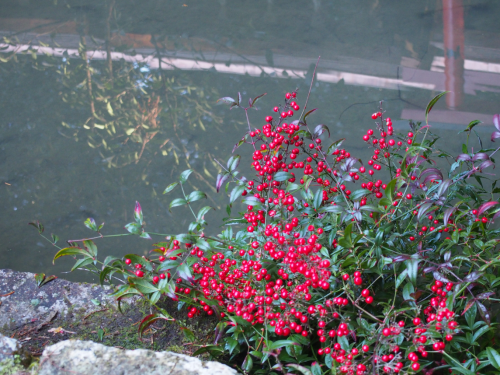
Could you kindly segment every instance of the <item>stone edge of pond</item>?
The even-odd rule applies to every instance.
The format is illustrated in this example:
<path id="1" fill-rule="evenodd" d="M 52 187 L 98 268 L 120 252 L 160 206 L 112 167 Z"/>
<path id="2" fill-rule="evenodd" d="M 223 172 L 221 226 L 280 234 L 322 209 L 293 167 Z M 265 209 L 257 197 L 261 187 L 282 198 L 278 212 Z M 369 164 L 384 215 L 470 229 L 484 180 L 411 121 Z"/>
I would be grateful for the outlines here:
<path id="1" fill-rule="evenodd" d="M 81 319 L 82 314 L 87 315 L 106 308 L 117 309 L 117 302 L 109 295 L 112 291 L 111 287 L 107 286 L 102 287 L 97 284 L 73 282 L 58 278 L 38 288 L 34 273 L 22 272 L 6 269 L 0 269 L 0 330 L 14 329 L 30 323 L 47 324 L 56 317 L 72 320 Z"/>
<path id="2" fill-rule="evenodd" d="M 22 347 L 24 366 L 27 362 L 24 358 L 36 359 L 41 356 L 43 351 L 53 345 L 65 341 L 91 341 L 124 350 L 144 349 L 159 352 L 173 352 L 190 356 L 200 345 L 213 344 L 214 330 L 217 320 L 212 317 L 199 317 L 186 321 L 186 312 L 178 308 L 177 303 L 170 300 L 163 301 L 161 306 L 177 320 L 182 320 L 198 339 L 190 343 L 178 325 L 170 323 L 157 325 L 140 340 L 138 333 L 138 325 L 145 315 L 154 312 L 142 298 L 133 298 L 121 303 L 121 313 L 119 312 L 116 300 L 110 296 L 114 288 L 90 283 L 74 282 L 58 278 L 38 288 L 34 273 L 16 271 L 8 269 L 0 269 L 0 335 L 17 340 Z M 208 358 L 204 355 L 200 355 L 202 361 Z M 105 332 L 100 336 L 100 329 Z"/>

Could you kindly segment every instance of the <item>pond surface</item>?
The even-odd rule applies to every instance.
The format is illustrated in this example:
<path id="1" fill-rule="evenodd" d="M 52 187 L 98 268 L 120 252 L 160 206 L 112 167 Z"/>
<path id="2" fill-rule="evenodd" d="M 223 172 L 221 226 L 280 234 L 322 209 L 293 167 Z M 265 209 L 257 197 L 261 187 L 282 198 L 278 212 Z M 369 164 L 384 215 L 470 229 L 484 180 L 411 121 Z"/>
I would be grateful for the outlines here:
<path id="1" fill-rule="evenodd" d="M 242 94 L 243 100 L 267 93 L 258 103 L 259 111 L 250 112 L 251 125 L 259 127 L 288 91 L 299 88 L 298 104 L 304 103 L 316 60 L 321 57 L 308 108 L 320 108 L 308 121 L 329 126 L 332 141 L 346 137 L 345 147 L 363 159 L 370 155 L 360 137 L 374 124 L 369 115 L 378 109 L 380 99 L 397 128 L 404 130 L 408 119 L 423 121 L 426 103 L 444 89 L 452 92 L 434 108 L 429 119 L 434 132 L 442 137 L 449 152 L 461 152 L 462 136 L 456 134 L 475 118 L 484 123 L 476 128 L 488 148 L 493 114 L 500 112 L 500 2 L 493 0 L 429 0 L 415 1 L 317 0 L 292 3 L 282 0 L 226 1 L 149 1 L 140 3 L 124 0 L 93 1 L 3 0 L 0 5 L 0 184 L 1 215 L 0 267 L 59 275 L 71 267 L 72 260 L 58 260 L 54 267 L 51 262 L 56 249 L 26 223 L 37 219 L 44 224 L 46 236 L 55 233 L 64 241 L 93 235 L 82 223 L 89 217 L 104 223 L 103 234 L 123 233 L 123 226 L 132 220 L 135 200 L 142 204 L 148 231 L 159 233 L 185 233 L 191 219 L 184 208 L 167 209 L 169 202 L 180 194 L 177 190 L 166 197 L 162 192 L 184 169 L 193 168 L 189 189 L 201 189 L 209 194 L 208 204 L 218 209 L 207 215 L 210 233 L 216 233 L 225 214 L 226 195 L 213 190 L 219 168 L 214 159 L 224 162 L 247 129 L 244 112 L 216 105 L 217 98 Z M 148 253 L 152 242 L 134 237 L 97 240 L 101 254 L 121 256 L 128 253 Z M 84 279 L 85 274 L 64 274 L 65 278 Z M 247 158 L 250 151 L 243 146 L 237 152 Z"/>

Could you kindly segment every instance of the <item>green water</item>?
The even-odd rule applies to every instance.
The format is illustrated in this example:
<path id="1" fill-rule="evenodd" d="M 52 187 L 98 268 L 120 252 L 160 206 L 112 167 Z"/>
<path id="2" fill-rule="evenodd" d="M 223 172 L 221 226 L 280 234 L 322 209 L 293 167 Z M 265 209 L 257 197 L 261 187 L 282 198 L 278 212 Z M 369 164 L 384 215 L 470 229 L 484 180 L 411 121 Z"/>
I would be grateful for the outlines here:
<path id="1" fill-rule="evenodd" d="M 0 2 L 0 186 L 1 216 L 0 267 L 58 275 L 70 268 L 71 260 L 59 260 L 54 267 L 51 262 L 56 248 L 41 238 L 27 222 L 40 219 L 47 235 L 55 233 L 63 240 L 83 238 L 94 234 L 82 225 L 88 216 L 105 223 L 103 234 L 124 233 L 123 225 L 133 220 L 133 210 L 136 199 L 142 204 L 148 231 L 163 233 L 186 233 L 190 213 L 180 207 L 168 212 L 168 204 L 179 192 L 166 196 L 161 193 L 186 168 L 195 170 L 189 189 L 199 189 L 209 193 L 207 204 L 220 209 L 207 215 L 210 233 L 218 231 L 228 196 L 213 192 L 217 167 L 214 158 L 226 161 L 236 143 L 247 129 L 243 112 L 216 105 L 218 97 L 242 95 L 244 99 L 267 93 L 250 114 L 251 125 L 259 127 L 287 92 L 299 87 L 298 102 L 303 106 L 316 59 L 321 56 L 308 107 L 321 109 L 309 117 L 311 124 L 326 124 L 331 128 L 331 141 L 347 137 L 345 144 L 351 154 L 366 159 L 370 154 L 360 137 L 373 125 L 370 114 L 377 110 L 380 99 L 399 130 L 411 118 L 421 121 L 426 103 L 437 93 L 451 87 L 455 96 L 438 104 L 431 115 L 432 130 L 444 138 L 444 143 L 451 152 L 460 152 L 462 138 L 456 134 L 474 117 L 485 122 L 478 131 L 488 148 L 493 114 L 500 111 L 500 3 L 496 1 L 359 1 L 187 1 L 51 1 L 9 0 Z M 120 256 L 132 252 L 141 254 L 151 250 L 151 241 L 128 237 L 96 241 L 101 254 Z M 451 40 L 455 53 L 463 54 L 459 69 L 445 61 L 446 40 Z M 65 274 L 66 278 L 83 279 L 83 274 Z M 243 147 L 236 152 L 247 157 L 250 151 Z"/>

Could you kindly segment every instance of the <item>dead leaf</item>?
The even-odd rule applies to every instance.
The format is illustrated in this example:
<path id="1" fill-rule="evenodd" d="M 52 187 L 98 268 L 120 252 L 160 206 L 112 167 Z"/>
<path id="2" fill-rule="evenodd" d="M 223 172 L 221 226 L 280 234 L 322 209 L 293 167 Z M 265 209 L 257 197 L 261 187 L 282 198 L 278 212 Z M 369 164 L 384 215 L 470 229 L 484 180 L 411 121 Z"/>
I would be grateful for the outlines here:
<path id="1" fill-rule="evenodd" d="M 62 327 L 58 327 L 56 328 L 52 328 L 47 331 L 55 334 L 62 333 L 60 334 L 69 333 L 74 334 L 77 332 L 68 331 L 62 328 Z"/>

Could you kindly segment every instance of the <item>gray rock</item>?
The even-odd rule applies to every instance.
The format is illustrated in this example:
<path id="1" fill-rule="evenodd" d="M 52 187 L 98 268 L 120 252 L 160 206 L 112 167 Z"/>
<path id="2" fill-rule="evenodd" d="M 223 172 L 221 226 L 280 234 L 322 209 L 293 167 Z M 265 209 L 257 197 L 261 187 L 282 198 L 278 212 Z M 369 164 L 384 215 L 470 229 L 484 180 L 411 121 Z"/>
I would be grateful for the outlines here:
<path id="1" fill-rule="evenodd" d="M 38 375 L 65 375 L 69 374 L 78 375 L 96 374 L 117 375 L 213 375 L 234 375 L 238 373 L 229 367 L 216 362 L 205 362 L 193 357 L 169 352 L 156 352 L 142 349 L 134 350 L 123 350 L 113 347 L 109 347 L 89 341 L 66 340 L 45 348 L 41 357 Z"/>
<path id="2" fill-rule="evenodd" d="M 20 346 L 18 341 L 14 339 L 4 336 L 0 334 L 0 362 L 4 361 L 4 360 L 12 357 L 18 350 Z"/>
<path id="3" fill-rule="evenodd" d="M 6 367 L 13 367 L 14 364 L 22 365 L 26 367 L 30 364 L 32 359 L 31 354 L 25 351 L 19 341 L 2 335 L 0 333 L 0 374 L 2 374 Z"/>
<path id="4" fill-rule="evenodd" d="M 78 312 L 80 316 L 106 307 L 116 307 L 116 300 L 108 295 L 112 292 L 110 287 L 101 287 L 95 284 L 77 283 L 61 279 L 57 279 L 46 284 L 39 288 L 37 284 L 33 273 L 15 271 L 7 269 L 0 269 L 0 295 L 4 295 L 0 299 L 0 328 L 16 328 L 32 322 L 43 323 L 56 312 L 61 316 L 65 316 L 72 312 Z M 97 305 L 91 301 L 97 301 L 102 305 Z"/>

